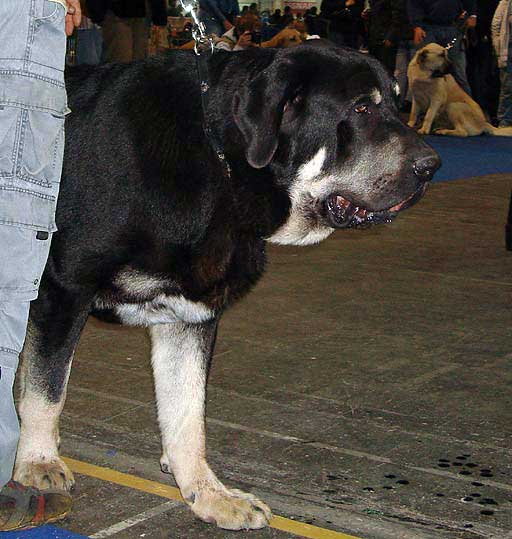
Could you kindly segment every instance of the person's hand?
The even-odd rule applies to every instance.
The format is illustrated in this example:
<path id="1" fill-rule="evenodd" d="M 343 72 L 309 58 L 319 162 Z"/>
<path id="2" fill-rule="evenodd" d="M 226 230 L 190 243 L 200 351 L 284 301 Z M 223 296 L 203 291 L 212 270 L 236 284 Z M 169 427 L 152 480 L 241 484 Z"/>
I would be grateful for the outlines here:
<path id="1" fill-rule="evenodd" d="M 66 0 L 67 6 L 67 11 L 65 19 L 65 31 L 68 36 L 72 35 L 74 28 L 79 26 L 81 21 L 81 13 L 80 0 Z"/>
<path id="2" fill-rule="evenodd" d="M 420 27 L 416 27 L 415 29 L 414 27 L 414 36 L 413 41 L 415 46 L 417 46 L 424 40 L 426 36 L 426 32 Z"/>
<path id="3" fill-rule="evenodd" d="M 466 28 L 471 29 L 475 28 L 477 23 L 477 17 L 475 16 L 471 16 L 466 20 L 465 24 Z"/>
<path id="4" fill-rule="evenodd" d="M 387 39 L 386 38 L 383 42 L 385 47 L 387 48 L 391 48 L 393 44 L 391 40 Z"/>
<path id="5" fill-rule="evenodd" d="M 256 45 L 252 42 L 252 35 L 250 31 L 245 31 L 239 38 L 237 44 L 239 47 L 246 48 L 251 47 Z"/>
<path id="6" fill-rule="evenodd" d="M 223 22 L 224 29 L 227 31 L 233 28 L 233 26 L 230 22 L 229 20 L 225 19 Z"/>

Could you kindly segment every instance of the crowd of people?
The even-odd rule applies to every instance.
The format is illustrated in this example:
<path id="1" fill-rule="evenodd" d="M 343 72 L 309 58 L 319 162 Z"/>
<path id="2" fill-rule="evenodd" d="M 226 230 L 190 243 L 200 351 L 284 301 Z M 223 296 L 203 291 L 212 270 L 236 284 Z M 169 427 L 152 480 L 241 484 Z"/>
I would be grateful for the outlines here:
<path id="1" fill-rule="evenodd" d="M 503 126 L 512 126 L 512 86 L 509 61 L 511 0 L 353 0 L 322 0 L 320 10 L 315 6 L 303 13 L 293 13 L 289 6 L 270 12 L 259 12 L 256 2 L 239 8 L 238 0 L 199 0 L 199 15 L 208 33 L 214 37 L 218 50 L 239 50 L 254 46 L 271 47 L 284 47 L 296 45 L 312 36 L 324 37 L 337 44 L 367 52 L 381 61 L 396 78 L 401 90 L 401 110 L 408 111 L 412 103 L 408 90 L 407 67 L 418 47 L 434 42 L 448 48 L 454 77 L 460 86 L 477 101 L 493 123 Z M 148 23 L 153 25 L 154 50 L 167 47 L 192 48 L 191 24 L 185 25 L 176 38 L 168 35 L 167 15 L 181 15 L 178 5 L 168 6 L 166 0 L 136 1 L 81 0 L 85 16 L 78 32 L 76 63 L 93 63 L 102 61 L 128 61 L 148 55 Z M 100 45 L 101 33 L 103 40 L 103 53 Z"/>

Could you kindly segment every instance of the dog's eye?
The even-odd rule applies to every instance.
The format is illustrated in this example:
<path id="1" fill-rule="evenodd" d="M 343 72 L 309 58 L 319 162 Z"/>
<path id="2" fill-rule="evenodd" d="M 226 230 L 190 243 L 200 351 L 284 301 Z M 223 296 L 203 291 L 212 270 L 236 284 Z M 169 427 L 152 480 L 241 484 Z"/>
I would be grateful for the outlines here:
<path id="1" fill-rule="evenodd" d="M 367 105 L 362 104 L 358 104 L 354 109 L 355 112 L 359 114 L 369 114 L 370 112 L 370 111 Z"/>

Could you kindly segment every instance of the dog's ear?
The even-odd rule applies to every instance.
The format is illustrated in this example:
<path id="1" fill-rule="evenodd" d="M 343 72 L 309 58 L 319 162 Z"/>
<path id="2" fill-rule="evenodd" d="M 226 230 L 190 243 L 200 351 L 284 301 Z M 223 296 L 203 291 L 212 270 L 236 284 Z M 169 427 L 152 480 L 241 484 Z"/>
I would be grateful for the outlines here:
<path id="1" fill-rule="evenodd" d="M 253 168 L 262 168 L 268 165 L 277 150 L 279 134 L 286 98 L 286 91 L 291 79 L 287 75 L 290 71 L 290 65 L 284 65 L 280 62 L 280 65 L 271 65 L 257 76 L 247 85 L 235 94 L 233 105 L 233 111 L 235 122 L 243 135 L 246 145 L 246 159 Z"/>
<path id="2" fill-rule="evenodd" d="M 419 51 L 417 55 L 417 63 L 420 64 L 424 63 L 428 55 L 428 51 L 424 49 L 420 51 Z"/>

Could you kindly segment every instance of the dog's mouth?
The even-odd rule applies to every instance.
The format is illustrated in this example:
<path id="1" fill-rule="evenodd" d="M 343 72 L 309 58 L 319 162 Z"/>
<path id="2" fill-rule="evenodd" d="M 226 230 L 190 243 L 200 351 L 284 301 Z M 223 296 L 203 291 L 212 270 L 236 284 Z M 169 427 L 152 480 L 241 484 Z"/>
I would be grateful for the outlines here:
<path id="1" fill-rule="evenodd" d="M 398 213 L 414 205 L 423 195 L 427 186 L 426 182 L 416 191 L 399 203 L 385 210 L 373 211 L 361 206 L 357 205 L 348 199 L 338 194 L 333 194 L 327 197 L 325 201 L 325 209 L 329 223 L 334 228 L 365 228 L 376 224 L 391 223 Z"/>

